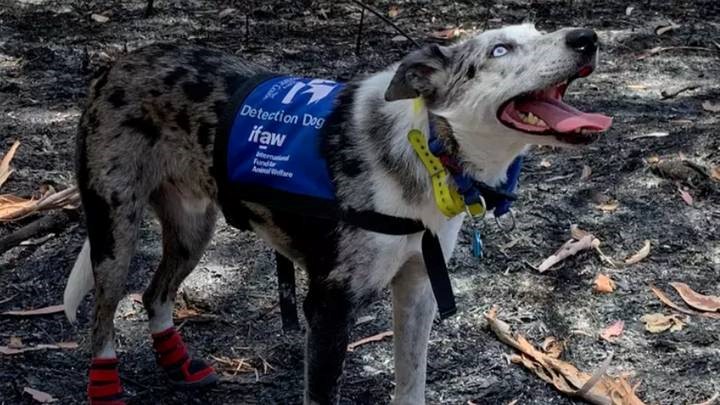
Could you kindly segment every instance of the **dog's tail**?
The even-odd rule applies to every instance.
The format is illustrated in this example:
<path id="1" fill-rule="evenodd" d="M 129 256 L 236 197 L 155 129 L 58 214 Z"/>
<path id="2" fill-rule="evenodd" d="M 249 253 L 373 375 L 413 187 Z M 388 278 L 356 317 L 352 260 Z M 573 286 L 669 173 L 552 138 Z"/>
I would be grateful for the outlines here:
<path id="1" fill-rule="evenodd" d="M 90 243 L 87 238 L 70 274 L 64 293 L 63 305 L 66 316 L 71 322 L 75 322 L 77 310 L 82 300 L 93 287 L 94 283 L 90 251 Z"/>

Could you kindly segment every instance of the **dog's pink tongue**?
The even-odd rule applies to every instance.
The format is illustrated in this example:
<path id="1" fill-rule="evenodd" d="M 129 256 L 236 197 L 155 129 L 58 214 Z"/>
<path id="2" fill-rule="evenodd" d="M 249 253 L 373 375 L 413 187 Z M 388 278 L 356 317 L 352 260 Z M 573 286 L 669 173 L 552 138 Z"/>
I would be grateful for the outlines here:
<path id="1" fill-rule="evenodd" d="M 527 99 L 517 102 L 515 106 L 516 109 L 525 113 L 530 112 L 537 116 L 547 123 L 554 131 L 561 133 L 573 132 L 579 129 L 587 129 L 595 131 L 606 131 L 612 125 L 612 118 L 601 114 L 589 113 L 582 112 L 564 103 L 560 100 L 552 99 Z"/>

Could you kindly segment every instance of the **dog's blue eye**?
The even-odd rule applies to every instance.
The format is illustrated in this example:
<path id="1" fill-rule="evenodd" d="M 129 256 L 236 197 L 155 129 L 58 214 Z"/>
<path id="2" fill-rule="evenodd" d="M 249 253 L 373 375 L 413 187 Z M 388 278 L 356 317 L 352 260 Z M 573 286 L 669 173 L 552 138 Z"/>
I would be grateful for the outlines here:
<path id="1" fill-rule="evenodd" d="M 497 45 L 493 48 L 492 52 L 492 56 L 496 58 L 504 56 L 509 53 L 509 49 L 507 46 L 503 45 Z"/>

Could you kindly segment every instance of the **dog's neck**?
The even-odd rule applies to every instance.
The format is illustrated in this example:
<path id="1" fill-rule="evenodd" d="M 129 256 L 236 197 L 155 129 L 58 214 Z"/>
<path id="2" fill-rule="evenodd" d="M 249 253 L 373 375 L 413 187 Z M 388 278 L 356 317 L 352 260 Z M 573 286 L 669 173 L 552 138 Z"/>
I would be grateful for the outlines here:
<path id="1" fill-rule="evenodd" d="M 384 95 L 394 72 L 389 70 L 371 76 L 362 82 L 357 90 L 353 109 L 355 136 L 363 138 L 359 144 L 370 145 L 364 157 L 377 172 L 373 177 L 375 209 L 389 214 L 421 218 L 427 223 L 442 223 L 443 217 L 435 206 L 429 174 L 408 141 L 408 131 L 418 129 L 428 137 L 430 116 L 425 106 L 419 108 L 414 100 L 384 101 Z M 472 177 L 491 186 L 497 186 L 505 181 L 508 167 L 517 156 L 524 151 L 525 145 L 511 142 L 505 137 L 478 133 L 485 128 L 467 123 L 438 120 L 441 136 L 447 136 L 473 146 L 472 155 L 461 148 L 456 150 L 458 160 Z M 399 196 L 396 190 L 403 190 Z"/>

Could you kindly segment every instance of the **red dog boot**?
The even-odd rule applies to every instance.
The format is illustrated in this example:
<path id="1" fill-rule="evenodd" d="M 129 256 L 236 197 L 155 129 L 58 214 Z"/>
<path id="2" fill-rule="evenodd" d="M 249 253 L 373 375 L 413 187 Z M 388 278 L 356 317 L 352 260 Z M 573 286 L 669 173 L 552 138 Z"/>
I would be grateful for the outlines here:
<path id="1" fill-rule="evenodd" d="M 213 368 L 202 360 L 191 358 L 181 337 L 173 326 L 163 331 L 152 335 L 153 341 L 153 346 L 155 350 L 158 364 L 165 370 L 172 384 L 179 387 L 186 388 L 193 388 L 206 386 L 217 382 L 218 378 Z"/>
<path id="2" fill-rule="evenodd" d="M 122 398 L 123 391 L 119 376 L 118 367 L 118 360 L 114 358 L 105 359 L 101 358 L 96 358 L 92 360 L 89 373 L 89 382 L 87 391 L 90 405 L 126 405 Z"/>

